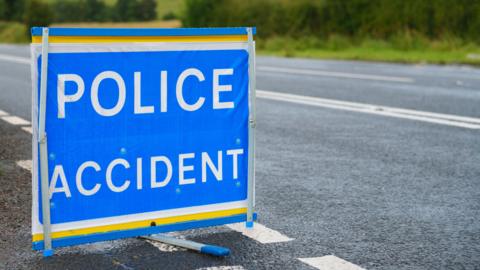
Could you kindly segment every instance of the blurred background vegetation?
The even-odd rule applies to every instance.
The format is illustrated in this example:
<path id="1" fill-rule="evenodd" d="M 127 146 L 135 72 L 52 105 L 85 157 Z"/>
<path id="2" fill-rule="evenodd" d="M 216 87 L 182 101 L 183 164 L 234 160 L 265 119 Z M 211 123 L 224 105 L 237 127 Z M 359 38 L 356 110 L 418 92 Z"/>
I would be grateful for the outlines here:
<path id="1" fill-rule="evenodd" d="M 28 42 L 28 30 L 31 25 L 120 27 L 198 27 L 257 26 L 257 47 L 260 53 L 273 55 L 309 57 L 407 62 L 463 63 L 480 65 L 480 0 L 289 0 L 103 0 L 0 0 L 0 41 L 5 42 Z"/>

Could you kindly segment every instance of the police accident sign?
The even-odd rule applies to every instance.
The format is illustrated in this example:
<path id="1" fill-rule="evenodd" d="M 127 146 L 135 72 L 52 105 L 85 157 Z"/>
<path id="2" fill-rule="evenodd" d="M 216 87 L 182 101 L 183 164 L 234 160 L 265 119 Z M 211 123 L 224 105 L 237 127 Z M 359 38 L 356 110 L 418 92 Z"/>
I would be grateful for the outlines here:
<path id="1" fill-rule="evenodd" d="M 249 92 L 249 55 L 246 28 L 193 29 L 72 29 L 51 28 L 49 34 L 45 127 L 47 141 L 51 234 L 53 247 L 237 222 L 246 221 L 248 177 L 250 99 Z M 42 202 L 40 188 L 40 166 L 38 121 L 42 56 L 42 28 L 33 28 L 32 58 L 33 106 L 33 122 L 32 231 L 34 249 L 43 249 Z"/>

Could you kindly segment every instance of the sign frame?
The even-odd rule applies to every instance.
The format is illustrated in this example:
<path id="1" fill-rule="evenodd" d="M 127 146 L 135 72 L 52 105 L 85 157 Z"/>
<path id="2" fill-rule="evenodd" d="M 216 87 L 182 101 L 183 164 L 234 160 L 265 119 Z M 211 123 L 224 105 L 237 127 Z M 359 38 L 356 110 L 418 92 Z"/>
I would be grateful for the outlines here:
<path id="1" fill-rule="evenodd" d="M 36 238 L 32 236 L 32 249 L 37 250 L 43 250 L 43 256 L 52 256 L 54 248 L 115 239 L 148 235 L 166 232 L 183 230 L 241 222 L 245 222 L 247 228 L 252 228 L 257 216 L 254 212 L 255 200 L 255 130 L 256 126 L 255 103 L 255 45 L 253 36 L 257 30 L 253 27 L 215 28 L 189 28 L 161 29 L 157 28 L 141 29 L 109 28 L 62 28 L 32 27 L 32 90 L 33 94 L 32 111 L 32 123 L 34 130 L 32 138 L 34 167 L 32 174 L 32 195 L 38 192 L 38 180 L 40 184 L 40 194 L 42 218 L 42 234 Z M 49 47 L 51 42 L 69 42 L 69 38 L 80 43 L 92 38 L 107 43 L 126 36 L 133 37 L 137 40 L 152 42 L 168 42 L 172 40 L 185 40 L 191 42 L 200 42 L 220 40 L 227 41 L 246 41 L 248 45 L 248 146 L 247 199 L 246 212 L 232 211 L 223 213 L 219 216 L 209 214 L 180 219 L 179 221 L 153 226 L 141 226 L 137 228 L 119 229 L 100 228 L 100 230 L 88 232 L 80 235 L 71 235 L 59 233 L 55 235 L 52 231 L 51 216 L 51 207 L 48 174 L 48 139 L 45 128 L 47 101 L 47 79 Z M 41 53 L 42 57 L 39 96 L 34 73 L 37 67 L 37 63 L 33 53 L 33 43 L 41 44 Z M 32 225 L 34 220 L 34 206 L 32 206 Z M 37 97 L 39 102 L 37 111 Z"/>

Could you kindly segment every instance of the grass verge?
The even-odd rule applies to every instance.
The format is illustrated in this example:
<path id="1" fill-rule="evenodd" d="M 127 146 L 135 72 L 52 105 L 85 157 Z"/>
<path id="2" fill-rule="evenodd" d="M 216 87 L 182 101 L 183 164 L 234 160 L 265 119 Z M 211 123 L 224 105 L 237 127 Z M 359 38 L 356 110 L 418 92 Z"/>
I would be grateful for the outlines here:
<path id="1" fill-rule="evenodd" d="M 296 39 L 280 37 L 272 38 L 265 40 L 259 40 L 258 45 L 258 54 L 279 56 L 329 59 L 352 60 L 379 61 L 388 62 L 411 63 L 454 64 L 464 64 L 480 66 L 480 46 L 472 43 L 467 43 L 457 39 L 447 39 L 434 41 L 418 38 L 405 37 L 388 40 L 379 40 L 369 39 L 355 40 L 337 36 L 333 36 L 328 39 L 304 38 Z"/>
<path id="2" fill-rule="evenodd" d="M 25 43 L 29 42 L 29 38 L 27 34 L 26 26 L 23 24 L 15 22 L 4 22 L 0 21 L 0 41 L 3 43 Z"/>

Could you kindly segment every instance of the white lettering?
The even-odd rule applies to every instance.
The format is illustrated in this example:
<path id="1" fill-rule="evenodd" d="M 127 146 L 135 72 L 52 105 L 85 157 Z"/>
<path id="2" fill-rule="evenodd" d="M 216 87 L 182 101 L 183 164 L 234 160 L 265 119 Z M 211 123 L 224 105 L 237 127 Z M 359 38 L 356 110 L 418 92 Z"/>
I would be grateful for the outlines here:
<path id="1" fill-rule="evenodd" d="M 64 170 L 62 165 L 56 165 L 53 173 L 49 188 L 50 198 L 51 199 L 54 193 L 63 192 L 67 198 L 71 198 L 71 193 L 67 182 Z M 62 185 L 61 187 L 56 187 L 59 177 Z"/>
<path id="2" fill-rule="evenodd" d="M 190 76 L 195 76 L 201 82 L 205 80 L 203 73 L 199 70 L 195 68 L 190 68 L 185 70 L 180 74 L 180 75 L 177 80 L 176 87 L 176 94 L 177 100 L 180 106 L 183 109 L 187 111 L 194 111 L 199 109 L 203 104 L 205 100 L 205 98 L 203 97 L 199 97 L 197 101 L 193 104 L 189 104 L 185 102 L 183 95 L 183 85 L 186 78 Z"/>
<path id="3" fill-rule="evenodd" d="M 229 68 L 231 69 L 214 69 L 213 72 L 213 109 L 223 109 L 234 108 L 234 104 L 232 101 L 226 102 L 221 102 L 220 99 L 220 92 L 228 91 L 232 91 L 232 85 L 220 85 L 219 82 L 219 77 L 223 75 L 232 75 L 233 73 L 233 69 Z"/>
<path id="4" fill-rule="evenodd" d="M 57 94 L 58 114 L 58 118 L 65 118 L 65 102 L 75 102 L 79 100 L 83 96 L 85 87 L 83 79 L 79 75 L 75 74 L 59 74 L 57 81 Z M 65 95 L 65 85 L 67 81 L 75 82 L 77 86 L 77 91 L 73 94 L 69 95 Z"/>
<path id="5" fill-rule="evenodd" d="M 154 106 L 142 106 L 141 103 L 141 73 L 139 72 L 134 72 L 134 113 L 137 114 L 153 113 L 154 111 Z"/>
<path id="6" fill-rule="evenodd" d="M 232 169 L 232 178 L 226 177 L 229 179 L 238 179 L 239 175 L 240 166 L 242 161 L 240 155 L 244 154 L 244 149 L 229 149 L 225 151 L 220 150 L 213 152 L 216 157 L 212 158 L 212 154 L 208 152 L 188 153 L 180 153 L 173 159 L 179 162 L 172 166 L 172 162 L 170 158 L 166 156 L 154 156 L 150 157 L 150 188 L 161 188 L 166 186 L 172 181 L 173 175 L 173 170 L 177 170 L 178 165 L 178 177 L 175 181 L 174 185 L 184 185 L 195 184 L 199 182 L 205 183 L 210 179 L 214 178 L 218 181 L 223 181 L 224 164 L 223 159 L 225 154 L 232 157 L 232 167 L 228 166 L 228 170 Z M 104 174 L 99 174 L 102 170 L 101 166 L 96 161 L 86 161 L 80 164 L 76 171 L 75 178 L 75 183 L 80 195 L 87 196 L 93 196 L 98 194 L 104 184 L 100 182 L 100 175 L 104 175 L 106 184 L 111 191 L 118 193 L 126 191 L 130 187 L 131 181 L 129 177 L 123 177 L 122 181 L 122 175 L 129 175 L 130 163 L 126 159 L 118 158 L 111 161 L 108 165 Z M 54 193 L 64 193 L 67 198 L 72 196 L 63 165 L 56 165 L 50 180 L 49 190 L 51 198 Z M 136 163 L 136 190 L 143 190 L 143 157 L 138 157 L 133 159 Z M 123 167 L 124 171 L 118 172 L 113 176 L 114 170 L 118 167 Z M 87 177 L 85 174 L 85 170 L 90 170 Z"/>
<path id="7" fill-rule="evenodd" d="M 207 164 L 210 169 L 211 172 L 215 175 L 216 179 L 220 181 L 223 180 L 223 176 L 222 155 L 222 151 L 218 151 L 217 156 L 217 167 L 214 165 L 210 157 L 207 152 L 202 152 L 202 182 L 206 182 L 207 178 L 207 174 L 206 170 Z"/>
<path id="8" fill-rule="evenodd" d="M 163 112 L 167 112 L 167 71 L 161 71 L 161 84 L 160 107 L 160 111 Z"/>
<path id="9" fill-rule="evenodd" d="M 125 103 L 126 97 L 126 90 L 125 83 L 121 76 L 117 72 L 111 71 L 104 71 L 97 75 L 94 80 L 92 84 L 91 91 L 91 101 L 92 105 L 97 113 L 103 116 L 113 116 L 117 114 L 123 107 Z M 115 106 L 109 109 L 102 107 L 99 101 L 98 96 L 99 89 L 100 83 L 105 79 L 113 79 L 116 83 L 118 87 L 118 98 L 117 102 Z"/>
<path id="10" fill-rule="evenodd" d="M 167 157 L 163 156 L 154 156 L 156 157 L 151 157 L 151 188 L 157 188 L 166 186 L 170 181 L 172 177 L 172 165 L 170 161 Z M 167 171 L 165 178 L 162 181 L 158 182 L 156 176 L 156 163 L 160 161 L 165 164 Z"/>
<path id="11" fill-rule="evenodd" d="M 82 195 L 89 196 L 93 195 L 98 192 L 101 186 L 101 184 L 97 183 L 93 188 L 89 190 L 85 189 L 82 183 L 82 175 L 84 170 L 88 167 L 94 168 L 96 172 L 100 171 L 100 166 L 95 162 L 91 161 L 87 161 L 82 164 L 78 169 L 76 175 L 76 182 L 77 188 Z"/>
<path id="12" fill-rule="evenodd" d="M 232 155 L 233 157 L 232 161 L 233 163 L 233 179 L 237 179 L 238 177 L 238 158 L 237 158 L 239 154 L 243 154 L 243 149 L 233 149 L 231 150 L 227 150 L 227 155 Z"/>
<path id="13" fill-rule="evenodd" d="M 137 158 L 137 189 L 140 190 L 142 189 L 143 179 L 143 170 L 142 166 L 143 166 L 142 158 Z"/>
<path id="14" fill-rule="evenodd" d="M 118 158 L 120 159 L 115 159 L 108 165 L 106 173 L 106 178 L 107 186 L 114 192 L 122 192 L 128 188 L 130 184 L 130 180 L 125 180 L 123 184 L 120 186 L 115 186 L 113 183 L 112 176 L 112 172 L 115 166 L 120 165 L 127 169 L 131 167 L 130 166 L 128 162 L 124 159 Z"/>
<path id="15" fill-rule="evenodd" d="M 184 166 L 184 160 L 187 159 L 191 159 L 195 157 L 195 154 L 193 153 L 187 153 L 185 154 L 180 154 L 179 157 L 179 185 L 192 184 L 196 183 L 195 182 L 195 178 L 186 178 L 185 180 L 185 176 L 184 173 L 189 171 L 193 171 L 194 170 L 194 166 L 192 165 L 188 166 Z"/>

